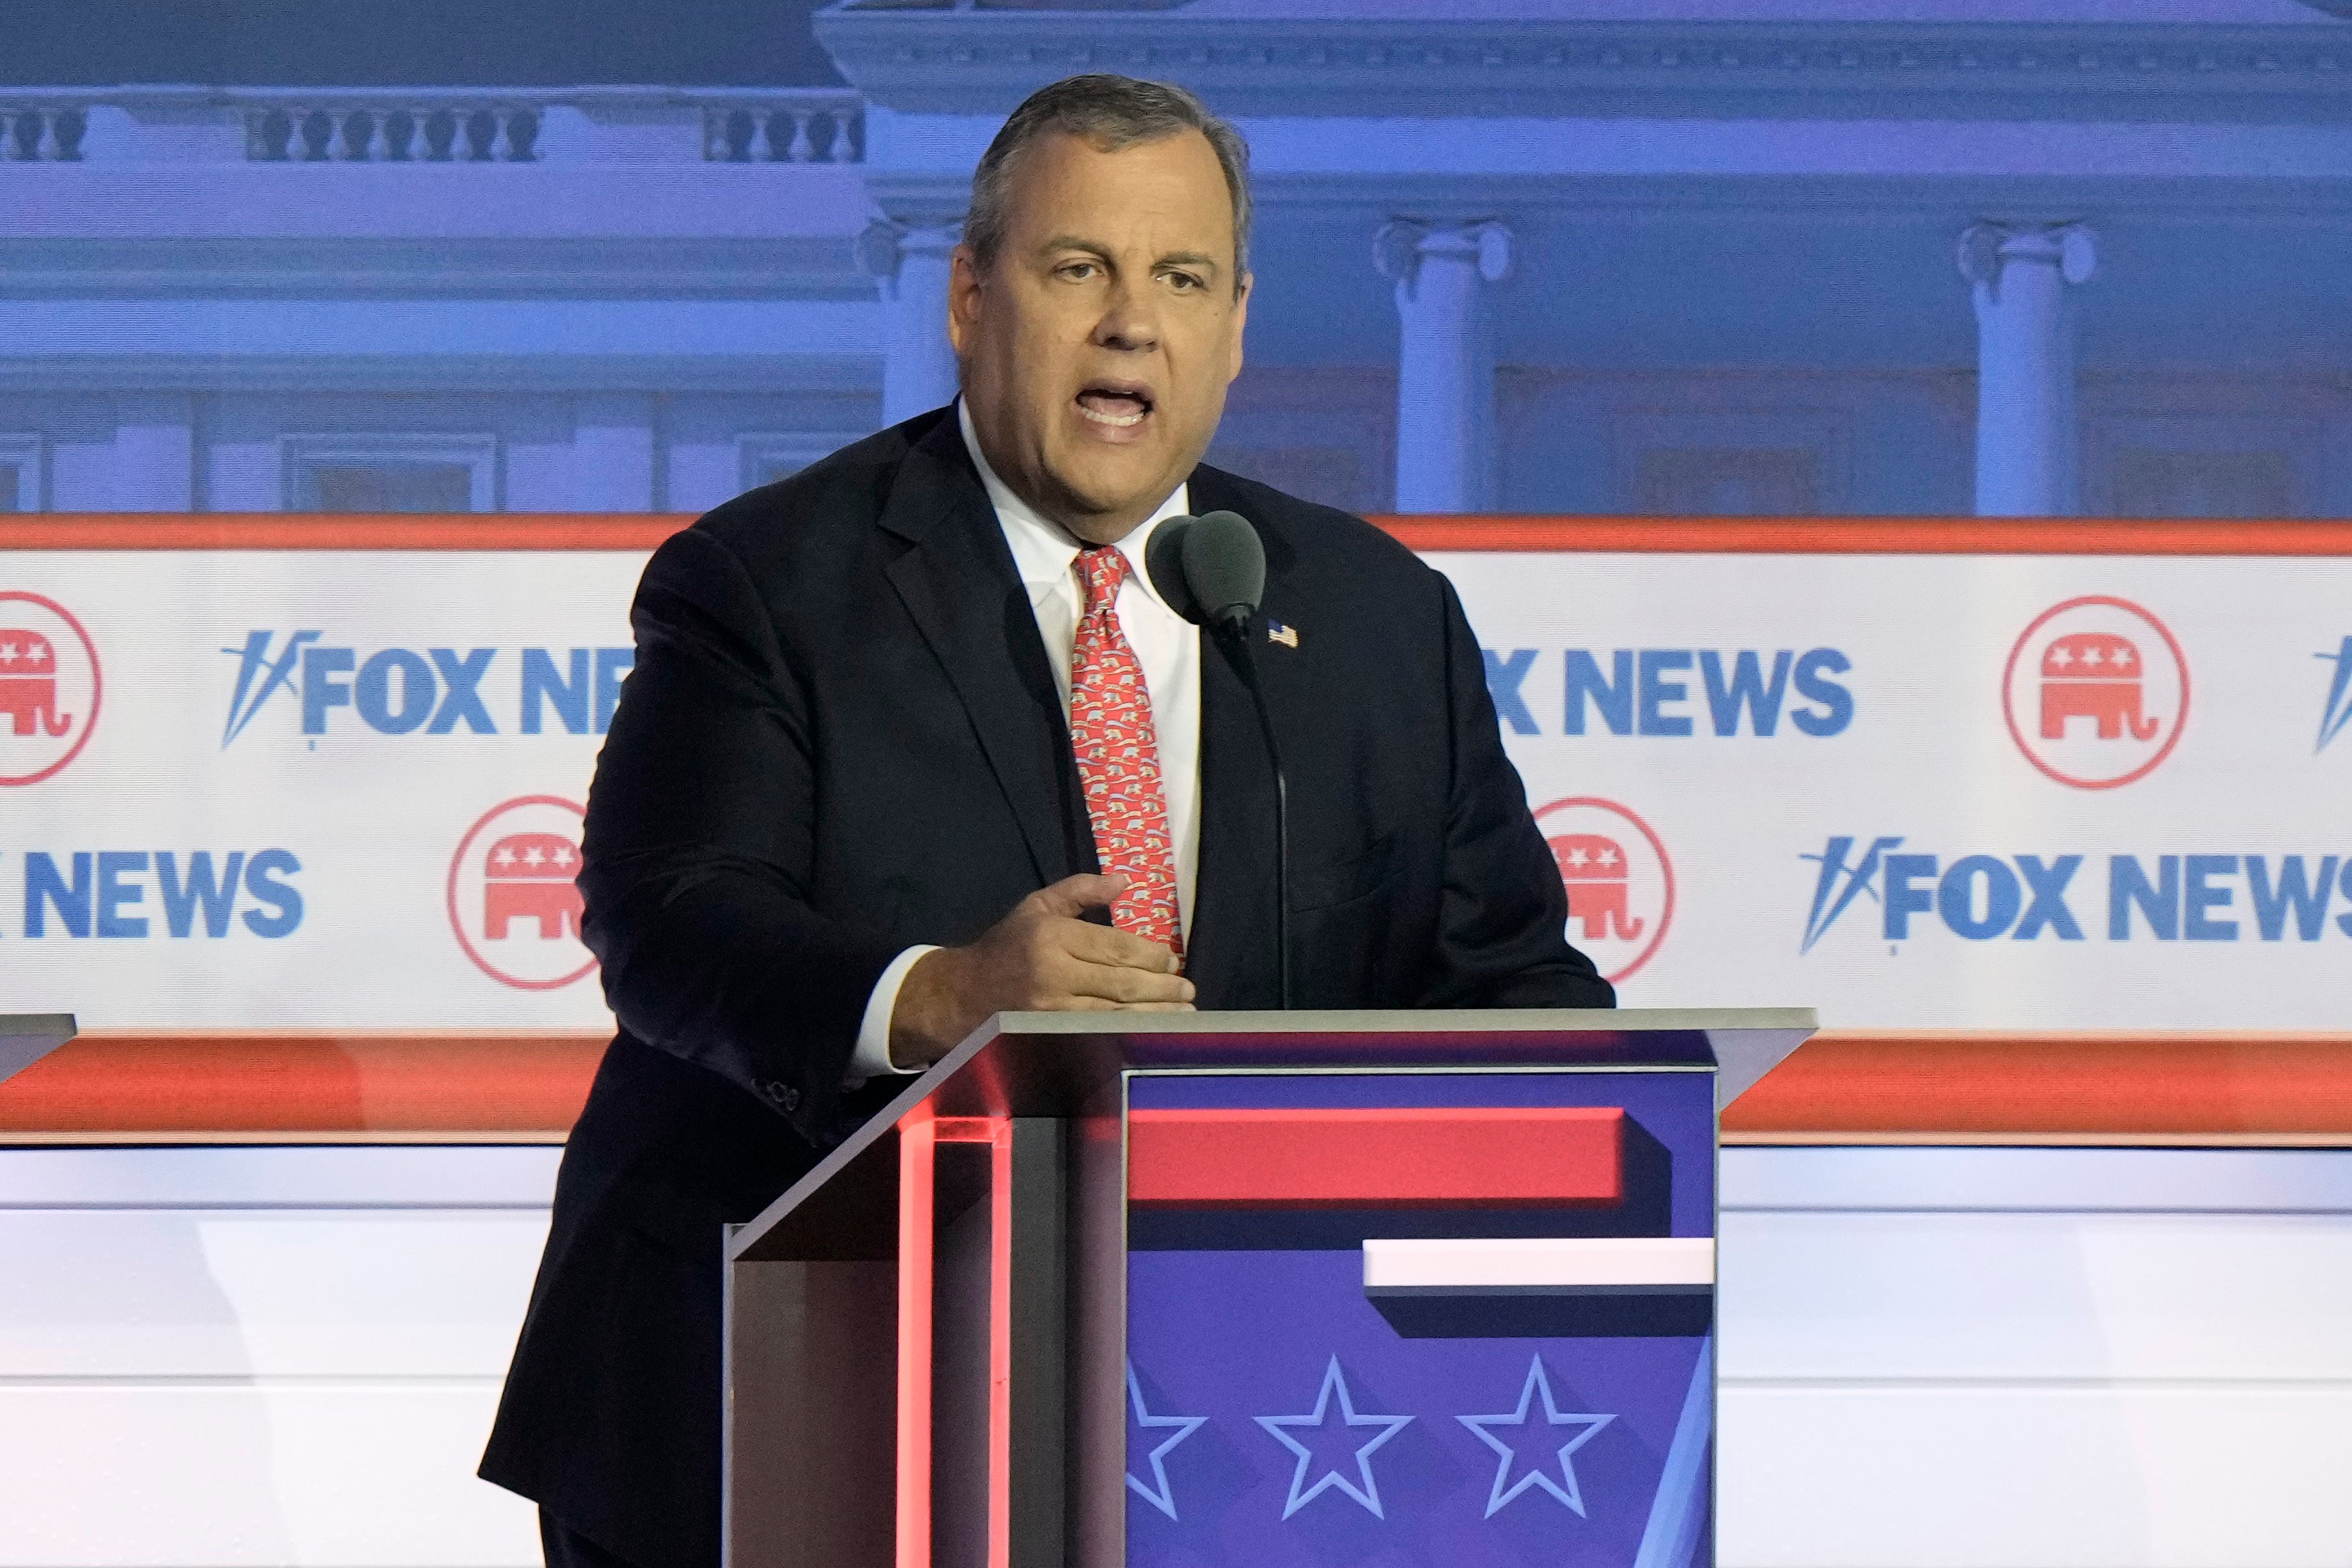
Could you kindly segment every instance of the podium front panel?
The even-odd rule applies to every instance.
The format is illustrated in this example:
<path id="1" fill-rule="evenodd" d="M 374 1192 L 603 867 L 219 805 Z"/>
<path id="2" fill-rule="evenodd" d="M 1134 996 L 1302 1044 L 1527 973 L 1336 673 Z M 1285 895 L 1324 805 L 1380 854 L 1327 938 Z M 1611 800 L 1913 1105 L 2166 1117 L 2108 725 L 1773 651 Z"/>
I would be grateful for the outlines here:
<path id="1" fill-rule="evenodd" d="M 1306 1568 L 1363 1559 L 1434 1568 L 1521 1568 L 1533 1561 L 1677 1568 L 1710 1561 L 1716 1113 L 1710 1071 L 1134 1073 L 1129 1079 L 1128 1458 L 1124 1561 L 1132 1568 L 1228 1562 Z"/>
<path id="2" fill-rule="evenodd" d="M 1165 1568 L 1205 1563 L 1518 1568 L 1534 1562 L 1700 1568 L 1712 1555 L 1716 1113 L 1812 1030 L 1801 1009 L 1605 1011 L 1003 1015 L 965 1042 L 729 1241 L 724 1554 L 730 1568 Z"/>

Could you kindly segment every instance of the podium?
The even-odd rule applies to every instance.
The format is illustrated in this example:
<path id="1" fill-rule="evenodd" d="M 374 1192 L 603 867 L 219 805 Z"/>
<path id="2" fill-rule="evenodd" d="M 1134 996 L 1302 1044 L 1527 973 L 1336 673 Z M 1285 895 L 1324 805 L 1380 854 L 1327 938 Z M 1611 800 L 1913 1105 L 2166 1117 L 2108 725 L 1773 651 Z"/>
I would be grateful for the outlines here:
<path id="1" fill-rule="evenodd" d="M 724 1542 L 730 1568 L 1157 1568 L 1163 1563 L 1326 1564 L 1368 1560 L 1475 1568 L 1552 1561 L 1676 1568 L 1712 1563 L 1717 1114 L 1814 1030 L 1810 1009 L 1000 1014 L 727 1242 Z"/>
<path id="2" fill-rule="evenodd" d="M 6 1080 L 72 1040 L 78 1032 L 75 1018 L 69 1014 L 0 1014 L 0 1082 Z"/>

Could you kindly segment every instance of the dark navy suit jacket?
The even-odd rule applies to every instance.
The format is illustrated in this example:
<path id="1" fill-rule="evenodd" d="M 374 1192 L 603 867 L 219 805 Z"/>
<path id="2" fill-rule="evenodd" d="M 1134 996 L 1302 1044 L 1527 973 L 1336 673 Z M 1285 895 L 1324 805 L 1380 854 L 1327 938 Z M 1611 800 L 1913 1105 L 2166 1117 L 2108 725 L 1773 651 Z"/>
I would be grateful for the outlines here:
<path id="1" fill-rule="evenodd" d="M 639 1568 L 709 1568 L 719 1560 L 721 1225 L 751 1218 L 898 1087 L 842 1088 L 867 997 L 885 966 L 908 945 L 970 941 L 1034 889 L 1097 866 L 1061 700 L 1022 582 L 950 410 L 897 426 L 713 511 L 655 553 L 632 611 L 638 653 L 596 768 L 584 839 L 584 930 L 620 1027 L 565 1152 L 548 1245 L 482 1471 Z M 1289 777 L 1294 1004 L 1303 1008 L 1607 1007 L 1612 990 L 1566 941 L 1563 887 L 1502 747 L 1479 649 L 1447 580 L 1360 519 L 1202 465 L 1189 479 L 1194 510 L 1233 509 L 1256 526 L 1268 559 L 1264 617 L 1297 630 L 1295 648 L 1253 636 Z M 1187 967 L 1203 1009 L 1277 1006 L 1272 774 L 1247 695 L 1223 649 L 1203 643 L 1200 852 Z"/>

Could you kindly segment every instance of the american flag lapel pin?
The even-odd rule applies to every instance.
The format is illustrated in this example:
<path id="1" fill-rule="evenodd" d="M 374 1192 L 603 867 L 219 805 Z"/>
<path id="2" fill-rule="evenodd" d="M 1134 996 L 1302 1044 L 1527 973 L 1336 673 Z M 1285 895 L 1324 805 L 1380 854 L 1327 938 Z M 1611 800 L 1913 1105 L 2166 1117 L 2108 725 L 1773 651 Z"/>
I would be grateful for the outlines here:
<path id="1" fill-rule="evenodd" d="M 1267 626 L 1267 636 L 1269 643 L 1276 643 L 1296 650 L 1299 645 L 1299 632 L 1295 628 L 1280 622 L 1268 622 Z"/>

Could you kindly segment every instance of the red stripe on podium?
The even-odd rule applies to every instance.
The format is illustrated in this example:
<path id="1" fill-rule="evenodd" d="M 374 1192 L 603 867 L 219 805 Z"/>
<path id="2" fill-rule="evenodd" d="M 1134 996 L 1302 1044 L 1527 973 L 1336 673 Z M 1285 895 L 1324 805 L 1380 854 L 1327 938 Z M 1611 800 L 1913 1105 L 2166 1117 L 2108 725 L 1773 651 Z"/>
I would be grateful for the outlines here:
<path id="1" fill-rule="evenodd" d="M 1612 1206 L 1623 1201 L 1623 1113 L 1617 1108 L 1505 1108 L 1135 1110 L 1129 1114 L 1129 1181 L 1131 1204 L 1199 1207 L 1517 1207 Z"/>

